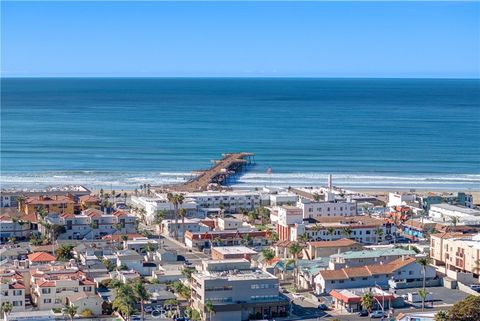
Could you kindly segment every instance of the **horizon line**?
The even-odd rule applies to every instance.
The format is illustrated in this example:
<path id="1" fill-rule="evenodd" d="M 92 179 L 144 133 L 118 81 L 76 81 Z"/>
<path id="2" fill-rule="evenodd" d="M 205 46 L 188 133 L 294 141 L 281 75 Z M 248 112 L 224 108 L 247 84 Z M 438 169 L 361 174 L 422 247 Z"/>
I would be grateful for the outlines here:
<path id="1" fill-rule="evenodd" d="M 407 76 L 375 76 L 371 77 L 353 76 L 336 77 L 328 76 L 72 76 L 64 75 L 66 76 L 0 76 L 0 80 L 7 79 L 63 79 L 67 78 L 74 79 L 414 79 L 437 80 L 480 80 L 480 75 L 476 77 L 459 77 L 449 76 L 441 77 L 421 76 L 417 77 Z"/>

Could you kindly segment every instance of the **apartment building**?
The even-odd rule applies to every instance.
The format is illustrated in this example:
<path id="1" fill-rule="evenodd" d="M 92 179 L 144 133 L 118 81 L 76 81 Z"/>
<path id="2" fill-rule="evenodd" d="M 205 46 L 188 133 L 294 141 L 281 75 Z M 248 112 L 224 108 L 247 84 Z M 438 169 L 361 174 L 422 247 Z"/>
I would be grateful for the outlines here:
<path id="1" fill-rule="evenodd" d="M 400 248 L 386 248 L 382 249 L 369 250 L 353 251 L 348 251 L 337 254 L 330 255 L 329 269 L 334 270 L 346 267 L 355 267 L 367 265 L 378 264 L 385 264 L 395 260 L 404 256 L 415 256 L 416 254 L 415 250 L 411 250 Z"/>
<path id="2" fill-rule="evenodd" d="M 136 232 L 136 222 L 137 218 L 133 215 L 120 210 L 108 215 L 98 209 L 88 209 L 77 215 L 67 213 L 59 214 L 50 214 L 44 219 L 47 223 L 61 225 L 65 227 L 65 233 L 59 234 L 58 239 L 74 239 L 78 240 L 85 239 L 93 240 L 102 238 L 104 236 L 116 233 L 128 234 Z M 45 226 L 39 226 L 40 232 L 45 233 Z"/>
<path id="3" fill-rule="evenodd" d="M 314 259 L 324 257 L 329 257 L 332 255 L 348 251 L 358 251 L 363 249 L 363 246 L 359 243 L 355 241 L 350 239 L 342 238 L 342 239 L 327 241 L 323 241 L 307 242 L 306 246 L 303 251 L 304 253 L 304 257 L 308 259 Z"/>
<path id="4" fill-rule="evenodd" d="M 18 199 L 22 199 L 30 197 L 48 196 L 50 197 L 61 196 L 65 196 L 69 195 L 78 196 L 88 195 L 92 192 L 83 186 L 77 185 L 68 185 L 66 186 L 55 186 L 43 189 L 19 189 L 13 188 L 0 190 L 0 207 L 18 207 Z"/>
<path id="5" fill-rule="evenodd" d="M 303 214 L 303 218 L 314 218 L 322 217 L 353 216 L 357 215 L 357 202 L 341 201 L 332 201 L 326 202 L 314 201 L 305 198 L 301 198 L 297 203 L 297 207 L 301 209 Z"/>
<path id="6" fill-rule="evenodd" d="M 147 252 L 147 248 L 150 247 L 155 251 L 159 249 L 159 244 L 157 240 L 151 239 L 146 238 L 148 237 L 138 237 L 131 240 L 124 241 L 124 249 L 127 250 L 132 250 L 140 254 L 144 254 Z"/>
<path id="7" fill-rule="evenodd" d="M 186 218 L 183 220 L 179 218 L 176 226 L 175 224 L 175 220 L 171 219 L 167 219 L 162 221 L 161 226 L 161 232 L 166 234 L 170 236 L 174 236 L 176 230 L 175 225 L 178 229 L 178 235 L 179 239 L 183 239 L 186 231 L 195 232 L 206 232 L 210 230 L 210 226 L 205 224 L 203 219 L 195 218 Z"/>
<path id="8" fill-rule="evenodd" d="M 316 288 L 315 290 L 317 294 L 329 293 L 334 289 L 343 289 L 369 287 L 375 284 L 382 287 L 401 288 L 421 286 L 423 279 L 423 267 L 417 263 L 416 257 L 403 257 L 386 264 L 379 264 L 356 267 L 344 268 L 337 270 L 324 270 L 319 272 L 315 279 Z M 433 267 L 427 266 L 425 275 L 427 283 L 429 283 L 436 278 L 436 272 Z"/>
<path id="9" fill-rule="evenodd" d="M 252 257 L 258 253 L 250 248 L 245 246 L 229 246 L 225 247 L 219 246 L 221 247 L 213 247 L 211 253 L 213 261 L 214 260 L 238 259 L 246 259 L 250 261 Z"/>
<path id="10" fill-rule="evenodd" d="M 212 321 L 248 320 L 253 318 L 262 319 L 287 316 L 289 311 L 289 299 L 279 292 L 279 280 L 274 276 L 261 270 L 251 268 L 249 261 L 242 259 L 232 260 L 202 261 L 202 271 L 192 274 L 192 305 L 200 311 L 204 320 L 208 318 Z M 209 314 L 205 307 L 207 302 L 212 302 L 214 313 Z"/>
<path id="11" fill-rule="evenodd" d="M 74 214 L 75 210 L 75 202 L 74 198 L 70 195 L 54 195 L 52 196 L 42 195 L 35 197 L 29 197 L 23 202 L 18 204 L 19 210 L 28 215 L 36 212 L 40 208 L 49 213 L 53 213 L 62 214 L 60 213 Z"/>
<path id="12" fill-rule="evenodd" d="M 459 222 L 457 223 L 460 225 L 480 225 L 480 210 L 455 205 L 447 204 L 436 204 L 430 206 L 429 215 L 432 220 L 439 222 L 443 222 L 450 223 L 453 217 L 457 218 Z"/>
<path id="13" fill-rule="evenodd" d="M 2 215 L 4 216 L 0 216 L 0 241 L 5 241 L 13 237 L 18 240 L 21 239 L 28 239 L 34 230 L 32 232 L 32 225 L 28 222 L 20 220 L 14 219 L 7 215 Z"/>
<path id="14" fill-rule="evenodd" d="M 95 294 L 95 283 L 86 277 L 85 273 L 79 270 L 75 267 L 52 266 L 48 267 L 43 267 L 36 270 L 31 273 L 32 299 L 33 303 L 37 306 L 39 310 L 46 310 L 54 308 L 61 308 L 68 303 L 67 298 L 83 292 L 87 294 L 91 293 Z"/>
<path id="15" fill-rule="evenodd" d="M 473 273 L 476 275 L 480 275 L 480 234 L 472 235 L 466 235 L 459 233 L 439 233 L 437 234 L 432 234 L 430 241 L 430 256 L 432 259 L 434 264 L 438 266 L 445 266 L 447 270 L 462 272 Z"/>
<path id="16" fill-rule="evenodd" d="M 300 224 L 294 224 L 290 226 L 290 240 L 298 240 L 300 236 L 305 234 L 311 241 L 334 240 L 342 238 L 349 238 L 361 243 L 366 244 L 380 243 L 386 240 L 392 240 L 396 232 L 396 226 L 388 221 L 382 219 L 378 219 L 366 216 L 354 216 L 350 217 L 320 217 L 314 220 L 304 222 Z"/>
<path id="17" fill-rule="evenodd" d="M 185 243 L 188 248 L 195 248 L 200 250 L 214 246 L 237 246 L 247 242 L 250 246 L 260 246 L 269 244 L 268 235 L 267 231 L 247 230 L 240 230 L 236 231 L 218 231 L 196 232 L 187 231 L 185 234 Z"/>
<path id="18" fill-rule="evenodd" d="M 25 299 L 26 289 L 25 285 L 23 281 L 23 277 L 14 270 L 8 270 L 0 273 L 0 291 L 1 303 L 5 302 L 9 302 L 12 306 L 12 312 L 21 311 L 25 311 L 26 301 Z"/>

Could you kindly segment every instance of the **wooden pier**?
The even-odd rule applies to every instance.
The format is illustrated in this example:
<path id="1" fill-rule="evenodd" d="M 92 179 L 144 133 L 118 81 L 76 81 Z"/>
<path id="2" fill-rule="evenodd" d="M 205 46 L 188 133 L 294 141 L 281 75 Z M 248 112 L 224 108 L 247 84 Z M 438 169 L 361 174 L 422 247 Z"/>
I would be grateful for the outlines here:
<path id="1" fill-rule="evenodd" d="M 197 171 L 193 171 L 191 174 L 198 175 L 184 183 L 174 185 L 164 186 L 163 188 L 170 191 L 181 192 L 199 192 L 214 189 L 219 189 L 229 181 L 229 179 L 245 170 L 249 165 L 254 164 L 254 153 L 243 152 L 239 153 L 233 153 L 223 154 L 221 159 L 212 161 L 213 165 L 210 169 Z"/>

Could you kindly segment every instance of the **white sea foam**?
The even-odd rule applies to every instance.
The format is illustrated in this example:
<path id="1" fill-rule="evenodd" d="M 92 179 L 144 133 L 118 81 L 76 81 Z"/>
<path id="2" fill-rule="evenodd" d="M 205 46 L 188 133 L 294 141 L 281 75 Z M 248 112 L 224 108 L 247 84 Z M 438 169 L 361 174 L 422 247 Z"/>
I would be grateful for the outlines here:
<path id="1" fill-rule="evenodd" d="M 104 188 L 125 189 L 134 189 L 144 184 L 157 185 L 177 183 L 187 180 L 193 176 L 188 172 L 129 172 L 125 173 L 111 172 L 77 171 L 70 172 L 63 171 L 61 172 L 24 173 L 3 173 L 0 179 L 1 186 L 6 188 L 11 187 L 42 187 L 69 184 L 83 185 L 92 189 Z M 376 175 L 369 174 L 333 174 L 334 185 L 349 188 L 361 188 L 365 189 L 384 188 L 421 189 L 466 190 L 480 190 L 480 174 L 416 175 L 404 175 L 380 174 Z M 249 172 L 237 178 L 233 183 L 233 187 L 257 187 L 274 185 L 279 186 L 321 186 L 326 184 L 328 173 L 275 173 L 271 174 L 255 172 Z"/>

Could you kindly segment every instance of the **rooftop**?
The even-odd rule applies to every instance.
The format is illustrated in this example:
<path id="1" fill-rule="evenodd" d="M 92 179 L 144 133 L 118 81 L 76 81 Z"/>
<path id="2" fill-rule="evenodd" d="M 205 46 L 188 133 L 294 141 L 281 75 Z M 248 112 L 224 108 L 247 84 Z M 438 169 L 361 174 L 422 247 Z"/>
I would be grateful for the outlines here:
<path id="1" fill-rule="evenodd" d="M 257 252 L 248 247 L 244 246 L 225 246 L 223 247 L 214 247 L 212 250 L 217 252 L 223 255 L 232 255 L 236 254 L 240 255 L 249 254 L 253 254 L 251 255 L 257 254 Z"/>
<path id="2" fill-rule="evenodd" d="M 316 248 L 321 248 L 340 247 L 345 247 L 354 245 L 359 244 L 359 243 L 354 240 L 343 238 L 342 239 L 330 241 L 323 241 L 307 242 L 307 244 Z"/>
<path id="3" fill-rule="evenodd" d="M 412 250 L 408 250 L 400 248 L 390 248 L 386 249 L 372 250 L 352 251 L 349 251 L 334 255 L 336 257 L 340 257 L 348 260 L 349 259 L 375 258 L 386 256 L 394 256 L 409 255 L 413 256 L 417 253 Z"/>

